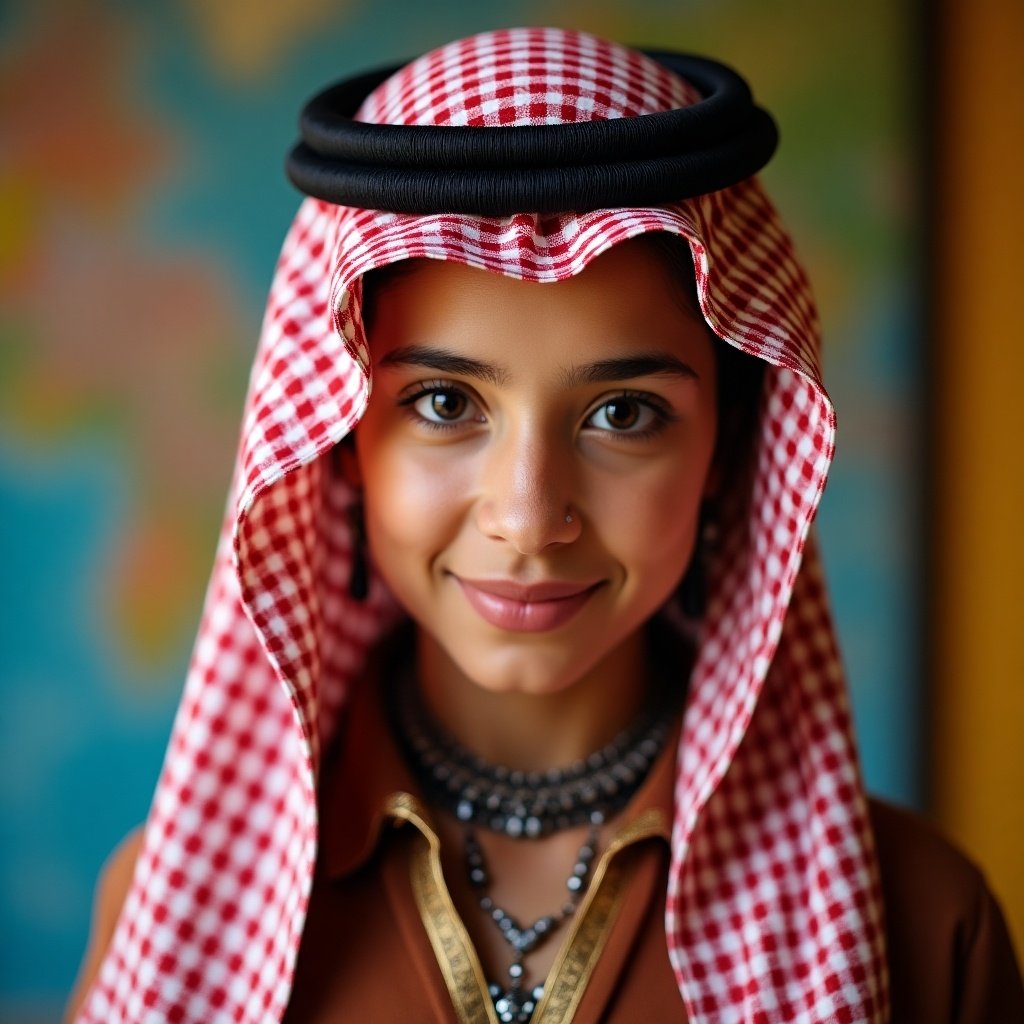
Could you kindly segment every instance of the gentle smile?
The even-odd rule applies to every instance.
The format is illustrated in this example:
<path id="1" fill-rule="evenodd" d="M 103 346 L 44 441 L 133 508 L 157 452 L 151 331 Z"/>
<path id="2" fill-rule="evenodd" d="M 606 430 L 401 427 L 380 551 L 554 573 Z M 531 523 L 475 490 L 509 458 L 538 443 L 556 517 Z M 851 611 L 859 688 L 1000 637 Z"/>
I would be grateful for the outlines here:
<path id="1" fill-rule="evenodd" d="M 522 584 L 515 581 L 494 579 L 473 580 L 455 576 L 470 605 L 485 621 L 499 629 L 522 632 L 542 632 L 558 628 L 573 619 L 604 582 L 583 583 L 566 581 L 543 581 L 530 584 Z"/>

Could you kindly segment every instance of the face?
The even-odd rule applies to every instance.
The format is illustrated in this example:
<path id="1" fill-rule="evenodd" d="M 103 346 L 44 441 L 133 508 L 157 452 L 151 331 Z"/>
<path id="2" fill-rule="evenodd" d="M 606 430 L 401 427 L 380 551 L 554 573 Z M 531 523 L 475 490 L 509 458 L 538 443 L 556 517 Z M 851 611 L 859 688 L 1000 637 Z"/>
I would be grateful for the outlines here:
<path id="1" fill-rule="evenodd" d="M 612 248 L 572 279 L 554 284 L 527 283 L 447 261 L 417 261 L 383 288 L 369 338 L 374 374 L 373 398 L 356 432 L 356 454 L 372 560 L 393 593 L 421 628 L 421 648 L 436 671 L 452 673 L 490 691 L 547 694 L 570 688 L 640 639 L 643 625 L 670 596 L 689 564 L 716 439 L 715 354 L 703 323 L 686 307 L 682 288 L 649 244 L 634 240 Z"/>

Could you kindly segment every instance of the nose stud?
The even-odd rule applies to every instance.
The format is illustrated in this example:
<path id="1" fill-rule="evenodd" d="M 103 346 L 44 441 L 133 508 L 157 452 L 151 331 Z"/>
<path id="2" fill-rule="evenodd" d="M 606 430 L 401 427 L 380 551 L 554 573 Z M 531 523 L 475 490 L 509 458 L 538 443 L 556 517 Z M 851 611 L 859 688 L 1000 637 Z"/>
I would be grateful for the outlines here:
<path id="1" fill-rule="evenodd" d="M 573 523 L 574 519 L 572 513 L 569 511 L 567 511 L 565 517 L 565 524 L 569 524 Z"/>

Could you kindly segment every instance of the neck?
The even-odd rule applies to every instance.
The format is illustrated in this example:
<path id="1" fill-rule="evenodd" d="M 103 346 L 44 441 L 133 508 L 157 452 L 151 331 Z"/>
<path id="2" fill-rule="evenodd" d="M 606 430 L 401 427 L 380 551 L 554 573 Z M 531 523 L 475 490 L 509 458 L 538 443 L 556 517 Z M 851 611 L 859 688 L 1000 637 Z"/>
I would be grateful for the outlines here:
<path id="1" fill-rule="evenodd" d="M 417 672 L 424 701 L 435 720 L 463 746 L 487 761 L 523 771 L 542 771 L 570 764 L 600 749 L 631 724 L 652 695 L 650 658 L 644 630 L 638 630 L 610 652 L 602 661 L 575 680 L 553 692 L 539 694 L 493 690 L 466 675 L 431 637 L 419 630 L 417 649 Z"/>

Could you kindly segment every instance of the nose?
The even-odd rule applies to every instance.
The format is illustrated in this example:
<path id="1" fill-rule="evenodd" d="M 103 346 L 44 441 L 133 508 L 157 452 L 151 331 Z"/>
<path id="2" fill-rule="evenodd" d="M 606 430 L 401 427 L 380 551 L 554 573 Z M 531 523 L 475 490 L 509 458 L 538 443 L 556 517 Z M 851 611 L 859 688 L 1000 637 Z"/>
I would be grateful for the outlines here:
<path id="1" fill-rule="evenodd" d="M 542 431 L 524 431 L 491 441 L 486 458 L 477 517 L 478 527 L 487 536 L 507 542 L 523 555 L 539 554 L 551 546 L 571 543 L 579 537 L 582 525 L 581 513 L 572 503 L 573 473 L 571 450 L 550 436 L 544 437 Z"/>

